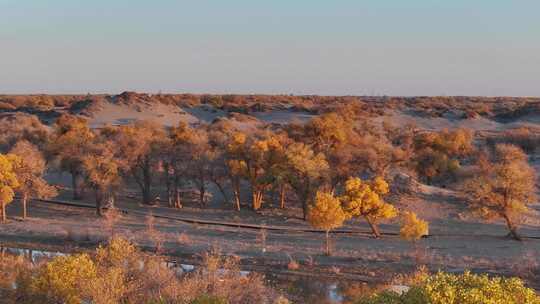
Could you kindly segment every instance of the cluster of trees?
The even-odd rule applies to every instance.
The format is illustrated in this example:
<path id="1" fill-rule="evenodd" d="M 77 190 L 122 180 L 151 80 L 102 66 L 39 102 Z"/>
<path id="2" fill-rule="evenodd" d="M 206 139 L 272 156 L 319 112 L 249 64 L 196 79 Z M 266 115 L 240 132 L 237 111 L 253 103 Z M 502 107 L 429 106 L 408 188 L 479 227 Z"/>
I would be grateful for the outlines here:
<path id="1" fill-rule="evenodd" d="M 272 198 L 279 202 L 279 207 L 286 208 L 287 193 L 292 194 L 302 203 L 305 219 L 308 205 L 313 199 L 318 189 L 339 190 L 348 177 L 360 174 L 385 175 L 391 166 L 404 160 L 403 152 L 395 146 L 380 132 L 370 129 L 357 128 L 349 113 L 331 113 L 315 118 L 306 125 L 292 124 L 280 129 L 265 128 L 252 132 L 239 130 L 226 120 L 211 124 L 194 127 L 184 124 L 168 129 L 150 122 L 140 121 L 125 126 L 110 126 L 97 130 L 90 129 L 84 119 L 76 116 L 64 115 L 58 119 L 49 133 L 36 135 L 34 130 L 13 133 L 3 141 L 4 151 L 21 155 L 21 151 L 9 151 L 20 141 L 26 140 L 42 151 L 49 167 L 70 173 L 72 179 L 73 199 L 80 199 L 84 188 L 89 188 L 95 191 L 97 212 L 108 197 L 115 195 L 123 181 L 134 181 L 140 189 L 143 204 L 151 204 L 157 192 L 155 186 L 159 181 L 166 186 L 167 199 L 171 207 L 182 207 L 182 189 L 187 185 L 197 188 L 201 207 L 206 204 L 208 187 L 211 183 L 217 187 L 227 202 L 232 202 L 236 209 L 240 209 L 243 201 L 241 189 L 249 188 L 252 209 L 257 210 Z M 269 198 L 268 193 L 276 194 Z"/>
<path id="2" fill-rule="evenodd" d="M 379 127 L 358 118 L 358 106 L 348 105 L 318 116 L 304 124 L 294 122 L 283 126 L 268 125 L 252 130 L 245 130 L 226 119 L 194 126 L 183 123 L 170 128 L 145 121 L 138 121 L 125 125 L 91 129 L 83 117 L 68 115 L 60 116 L 50 130 L 31 115 L 0 120 L 0 152 L 6 153 L 1 157 L 0 200 L 3 209 L 18 191 L 24 203 L 34 197 L 51 197 L 56 191 L 45 182 L 43 175 L 47 168 L 69 173 L 72 179 L 73 199 L 80 199 L 86 188 L 94 193 L 97 213 L 101 214 L 105 202 L 113 202 L 121 187 L 131 182 L 139 188 L 142 204 L 152 204 L 160 193 L 165 193 L 169 207 L 182 208 L 185 188 L 195 189 L 202 208 L 208 203 L 210 186 L 217 188 L 225 201 L 239 211 L 245 202 L 249 202 L 254 211 L 272 203 L 284 209 L 291 199 L 302 206 L 303 218 L 307 219 L 310 206 L 316 209 L 318 201 L 338 201 L 347 218 L 364 217 L 371 227 L 375 236 L 380 236 L 377 226 L 377 221 L 396 217 L 397 210 L 381 198 L 390 191 L 386 181 L 397 171 L 405 171 L 429 183 L 438 184 L 455 181 L 462 164 L 479 160 L 483 167 L 475 173 L 464 188 L 473 197 L 471 206 L 481 214 L 505 218 L 513 236 L 518 238 L 514 219 L 534 198 L 534 173 L 527 163 L 527 157 L 518 147 L 498 144 L 490 150 L 478 150 L 473 143 L 473 132 L 463 129 L 435 132 L 421 132 L 411 125 L 396 127 L 386 122 Z M 518 170 L 521 175 L 508 173 Z M 517 193 L 510 194 L 505 187 Z M 244 197 L 247 189 L 250 198 Z"/>
<path id="3" fill-rule="evenodd" d="M 383 196 L 389 192 L 389 188 L 387 183 L 382 178 L 378 177 L 371 181 L 364 181 L 357 177 L 351 177 L 346 181 L 343 195 L 336 196 L 331 192 L 318 191 L 315 198 L 314 203 L 309 206 L 308 211 L 308 220 L 311 225 L 315 227 L 326 231 L 326 254 L 330 256 L 331 252 L 329 241 L 329 234 L 330 230 L 341 227 L 345 220 L 353 218 L 364 218 L 371 228 L 373 235 L 377 238 L 381 236 L 378 226 L 378 222 L 385 219 L 391 219 L 397 217 L 398 213 L 396 208 L 383 200 Z M 402 227 L 400 233 L 403 238 L 407 240 L 415 241 L 428 234 L 428 223 L 418 218 L 413 212 L 405 211 L 403 215 Z"/>

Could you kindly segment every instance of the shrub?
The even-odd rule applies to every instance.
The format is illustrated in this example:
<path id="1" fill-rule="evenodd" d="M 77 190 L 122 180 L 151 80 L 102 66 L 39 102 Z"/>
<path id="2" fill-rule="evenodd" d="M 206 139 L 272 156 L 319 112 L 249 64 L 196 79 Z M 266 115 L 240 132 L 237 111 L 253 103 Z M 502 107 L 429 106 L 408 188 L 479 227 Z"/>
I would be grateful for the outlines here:
<path id="1" fill-rule="evenodd" d="M 360 299 L 356 304 L 496 304 L 500 303 L 511 304 L 536 304 L 540 303 L 540 298 L 532 289 L 525 287 L 522 281 L 518 278 L 503 278 L 497 277 L 491 278 L 486 275 L 477 275 L 467 272 L 461 275 L 456 275 L 440 272 L 437 274 L 429 277 L 422 283 L 417 286 L 413 286 L 410 290 L 400 295 L 391 291 L 385 291 L 370 297 Z"/>
<path id="2" fill-rule="evenodd" d="M 413 241 L 413 242 L 418 240 L 429 233 L 429 225 L 425 220 L 419 219 L 415 213 L 406 210 L 403 214 L 402 226 L 400 230 L 400 237 L 404 239 L 409 241 Z"/>
<path id="3" fill-rule="evenodd" d="M 244 275 L 240 270 L 236 258 L 222 258 L 216 250 L 203 256 L 203 265 L 194 272 L 184 273 L 171 268 L 162 257 L 145 254 L 127 241 L 119 238 L 113 238 L 107 246 L 98 248 L 97 252 L 91 255 L 85 254 L 63 256 L 45 260 L 35 267 L 23 257 L 0 256 L 0 303 L 51 304 L 55 303 L 74 304 L 84 303 L 103 304 L 123 303 L 140 304 L 176 303 L 181 304 L 288 303 L 277 291 L 267 286 L 262 275 L 255 273 Z"/>
<path id="4" fill-rule="evenodd" d="M 81 290 L 86 283 L 96 278 L 96 266 L 89 256 L 84 254 L 69 256 L 60 256 L 55 258 L 50 262 L 46 264 L 39 270 L 37 275 L 33 280 L 31 284 L 31 291 L 36 297 L 44 299 L 43 303 L 56 303 L 77 304 L 81 303 Z"/>

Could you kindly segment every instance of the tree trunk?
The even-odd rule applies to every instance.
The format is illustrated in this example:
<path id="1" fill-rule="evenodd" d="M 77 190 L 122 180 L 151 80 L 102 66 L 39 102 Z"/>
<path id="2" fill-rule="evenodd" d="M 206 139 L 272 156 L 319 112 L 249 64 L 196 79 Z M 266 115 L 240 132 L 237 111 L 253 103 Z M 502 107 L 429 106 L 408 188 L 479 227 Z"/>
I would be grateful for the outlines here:
<path id="1" fill-rule="evenodd" d="M 201 206 L 204 207 L 205 205 L 204 196 L 205 198 L 205 190 L 204 181 L 199 188 L 199 201 Z"/>
<path id="2" fill-rule="evenodd" d="M 307 219 L 308 205 L 309 195 L 306 190 L 305 194 L 304 192 L 301 199 L 302 201 L 302 206 L 303 216 L 303 220 L 306 221 Z"/>
<path id="3" fill-rule="evenodd" d="M 143 197 L 142 198 L 142 203 L 148 205 L 150 205 L 152 201 L 152 197 L 150 192 L 149 192 L 147 188 L 144 188 L 142 192 Z"/>
<path id="4" fill-rule="evenodd" d="M 230 202 L 229 201 L 229 198 L 226 193 L 224 187 L 221 185 L 222 184 L 216 181 L 213 181 L 214 183 L 218 188 L 218 189 L 222 195 L 226 203 Z"/>
<path id="5" fill-rule="evenodd" d="M 175 198 L 174 207 L 179 209 L 182 208 L 181 198 L 180 191 L 178 186 L 175 186 Z"/>
<path id="6" fill-rule="evenodd" d="M 101 217 L 102 215 L 102 210 L 101 212 L 102 204 L 102 195 L 100 190 L 99 189 L 95 189 L 96 207 L 96 214 Z"/>
<path id="7" fill-rule="evenodd" d="M 235 207 L 237 211 L 240 211 L 241 207 L 240 206 L 240 199 L 239 190 L 238 192 L 235 188 L 234 192 L 235 206 Z"/>
<path id="8" fill-rule="evenodd" d="M 240 187 L 238 182 L 236 181 L 232 181 L 233 190 L 235 205 L 237 211 L 240 211 Z"/>
<path id="9" fill-rule="evenodd" d="M 174 191 L 170 188 L 168 190 L 167 188 L 167 192 L 168 206 L 170 207 L 174 207 L 173 199 L 174 195 Z"/>
<path id="10" fill-rule="evenodd" d="M 520 241 L 522 241 L 522 239 L 520 235 L 518 234 L 516 225 L 512 222 L 508 215 L 504 214 L 503 217 L 509 230 L 509 236 L 510 236 L 514 239 Z"/>
<path id="11" fill-rule="evenodd" d="M 6 211 L 6 204 L 2 202 L 1 205 L 1 218 L 2 222 L 6 222 L 7 218 Z"/>
<path id="12" fill-rule="evenodd" d="M 377 224 L 372 221 L 368 219 L 367 220 L 367 221 L 370 227 L 375 238 L 380 238 L 381 234 L 380 235 L 379 229 L 377 225 Z"/>
<path id="13" fill-rule="evenodd" d="M 143 187 L 142 191 L 143 197 L 143 203 L 146 204 L 151 204 L 153 199 L 151 191 L 151 184 L 152 180 L 151 175 L 151 170 L 150 165 L 148 161 L 145 161 L 143 168 Z"/>
<path id="14" fill-rule="evenodd" d="M 168 206 L 171 207 L 173 206 L 173 202 L 172 195 L 173 195 L 171 187 L 171 177 L 169 172 L 170 170 L 169 166 L 166 162 L 165 167 L 165 175 L 166 187 Z"/>
<path id="15" fill-rule="evenodd" d="M 77 170 L 73 170 L 71 171 L 72 183 L 73 199 L 76 200 L 80 200 L 82 197 L 81 191 L 79 183 L 79 179 L 80 175 Z"/>
<path id="16" fill-rule="evenodd" d="M 329 237 L 329 230 L 327 230 L 325 231 L 326 237 L 326 254 L 327 256 L 331 256 L 330 244 Z"/>
<path id="17" fill-rule="evenodd" d="M 262 201 L 263 195 L 262 191 L 258 190 L 253 190 L 252 195 L 252 202 L 253 210 L 258 210 L 260 209 L 262 205 Z"/>
<path id="18" fill-rule="evenodd" d="M 280 186 L 279 193 L 280 203 L 280 207 L 281 209 L 285 209 L 285 184 L 281 184 Z"/>
<path id="19" fill-rule="evenodd" d="M 23 194 L 22 198 L 23 214 L 23 219 L 26 219 L 27 217 L 27 202 L 28 196 L 25 194 Z"/>

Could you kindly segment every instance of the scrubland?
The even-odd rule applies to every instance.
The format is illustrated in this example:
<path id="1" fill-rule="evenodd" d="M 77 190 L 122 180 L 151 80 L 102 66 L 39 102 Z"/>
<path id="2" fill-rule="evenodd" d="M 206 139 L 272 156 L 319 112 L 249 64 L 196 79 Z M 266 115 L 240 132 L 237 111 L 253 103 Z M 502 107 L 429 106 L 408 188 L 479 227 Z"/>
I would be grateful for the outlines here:
<path id="1" fill-rule="evenodd" d="M 152 95 L 127 92 L 119 95 L 75 96 L 0 96 L 0 202 L 3 208 L 0 241 L 4 247 L 46 248 L 74 253 L 63 260 L 44 262 L 64 269 L 74 259 L 84 259 L 91 269 L 88 286 L 97 286 L 108 275 L 126 275 L 125 286 L 118 286 L 118 300 L 100 300 L 90 291 L 80 289 L 73 303 L 89 298 L 96 303 L 138 303 L 132 298 L 145 283 L 153 286 L 140 303 L 273 303 L 295 298 L 266 284 L 260 276 L 249 277 L 249 289 L 240 290 L 218 284 L 245 284 L 237 269 L 246 269 L 258 273 L 327 277 L 351 281 L 388 283 L 422 268 L 423 279 L 403 284 L 415 287 L 401 296 L 385 294 L 366 298 L 370 292 L 345 299 L 352 303 L 407 303 L 413 298 L 422 303 L 466 303 L 462 294 L 452 299 L 437 297 L 462 289 L 460 283 L 498 290 L 491 298 L 507 295 L 507 303 L 537 303 L 534 293 L 519 284 L 540 289 L 540 221 L 537 194 L 540 100 L 533 98 L 436 97 L 350 97 L 231 95 Z M 127 274 L 134 269 L 113 270 L 100 264 L 99 251 L 114 246 L 114 242 L 129 242 L 139 260 L 149 260 L 153 271 L 161 272 L 160 260 L 188 261 L 206 266 L 205 253 L 219 251 L 219 259 L 234 259 L 233 276 L 199 285 L 189 296 L 177 293 L 195 280 L 206 280 L 211 271 L 201 270 L 198 277 L 174 275 L 165 267 L 162 271 L 174 279 L 169 283 L 145 281 Z M 14 300 L 21 291 L 30 300 L 68 296 L 67 293 L 44 295 L 38 284 L 53 284 L 44 270 L 54 266 L 34 265 L 15 257 L 3 257 L 5 274 L 8 264 L 14 264 L 27 284 L 8 293 Z M 493 281 L 466 271 L 506 277 L 520 277 L 523 281 Z M 76 288 L 80 282 L 57 288 Z M 439 270 L 460 275 L 434 274 Z M 107 246 L 94 252 L 94 247 Z"/>

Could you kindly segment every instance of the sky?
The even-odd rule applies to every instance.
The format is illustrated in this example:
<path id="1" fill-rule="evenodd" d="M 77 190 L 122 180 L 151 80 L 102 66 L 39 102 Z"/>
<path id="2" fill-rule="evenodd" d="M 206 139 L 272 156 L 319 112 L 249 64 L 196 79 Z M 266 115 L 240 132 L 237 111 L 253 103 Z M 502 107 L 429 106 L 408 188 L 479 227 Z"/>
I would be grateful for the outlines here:
<path id="1" fill-rule="evenodd" d="M 112 93 L 126 91 L 176 93 L 186 92 L 197 93 L 359 95 L 439 95 L 540 96 L 540 0 L 263 0 L 145 0 L 0 0 L 0 94 L 19 93 Z"/>

